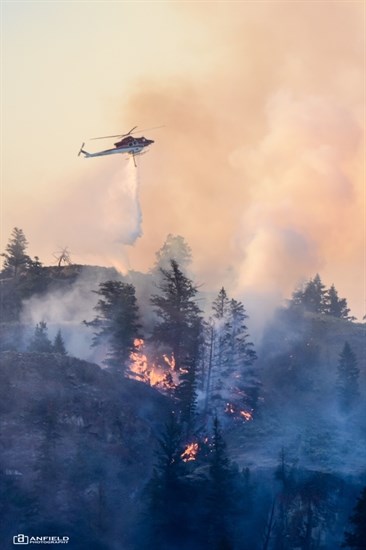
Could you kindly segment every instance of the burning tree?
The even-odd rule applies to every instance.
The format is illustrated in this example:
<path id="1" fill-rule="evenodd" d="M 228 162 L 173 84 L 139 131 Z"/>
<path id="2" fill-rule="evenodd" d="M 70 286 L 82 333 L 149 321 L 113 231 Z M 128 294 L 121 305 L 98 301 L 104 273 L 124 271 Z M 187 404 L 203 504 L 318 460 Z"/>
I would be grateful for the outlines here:
<path id="1" fill-rule="evenodd" d="M 146 494 L 147 498 L 148 526 L 148 547 L 157 550 L 161 548 L 174 548 L 179 541 L 186 539 L 186 524 L 184 517 L 186 508 L 185 501 L 184 462 L 182 458 L 181 433 L 181 427 L 173 413 L 172 413 L 163 433 L 158 442 L 157 459 L 152 478 L 148 484 Z"/>
<path id="2" fill-rule="evenodd" d="M 211 330 L 209 336 L 207 348 L 208 364 L 206 386 L 206 410 L 213 407 L 247 421 L 251 419 L 253 411 L 257 403 L 260 383 L 253 367 L 257 358 L 253 344 L 249 340 L 248 330 L 245 322 L 248 316 L 242 303 L 234 299 L 229 299 L 223 287 L 212 305 L 213 313 L 210 323 Z"/>
<path id="3" fill-rule="evenodd" d="M 192 424 L 192 417 L 195 408 L 196 392 L 196 375 L 198 367 L 200 348 L 200 340 L 202 329 L 202 323 L 201 312 L 195 301 L 198 290 L 190 279 L 183 274 L 175 260 L 171 260 L 169 269 L 160 268 L 162 279 L 159 288 L 161 293 L 152 296 L 151 300 L 159 320 L 153 330 L 153 337 L 163 348 L 163 356 L 170 357 L 175 371 L 178 375 L 179 379 L 176 395 L 182 415 L 188 426 Z"/>
<path id="4" fill-rule="evenodd" d="M 134 285 L 117 281 L 108 281 L 99 285 L 99 290 L 94 292 L 101 297 L 94 309 L 99 313 L 91 322 L 85 322 L 86 325 L 96 329 L 92 345 L 96 346 L 102 343 L 107 343 L 109 347 L 107 358 L 104 362 L 114 369 L 120 372 L 125 373 L 128 361 L 132 352 L 136 350 L 136 339 L 140 338 L 139 332 L 141 327 L 138 321 L 139 314 Z"/>

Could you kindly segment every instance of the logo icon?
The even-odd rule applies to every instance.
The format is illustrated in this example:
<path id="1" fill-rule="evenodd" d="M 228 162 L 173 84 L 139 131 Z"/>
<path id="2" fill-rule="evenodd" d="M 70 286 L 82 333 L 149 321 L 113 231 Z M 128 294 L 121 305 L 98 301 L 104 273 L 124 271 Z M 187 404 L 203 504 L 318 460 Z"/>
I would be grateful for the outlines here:
<path id="1" fill-rule="evenodd" d="M 13 536 L 13 544 L 29 544 L 29 538 L 27 535 L 21 534 L 17 534 L 19 535 Z"/>

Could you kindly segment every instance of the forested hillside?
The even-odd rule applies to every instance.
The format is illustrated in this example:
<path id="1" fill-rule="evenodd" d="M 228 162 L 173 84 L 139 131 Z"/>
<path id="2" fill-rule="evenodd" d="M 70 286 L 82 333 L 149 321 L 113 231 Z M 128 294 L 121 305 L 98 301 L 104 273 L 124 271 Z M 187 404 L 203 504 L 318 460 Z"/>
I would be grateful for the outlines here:
<path id="1" fill-rule="evenodd" d="M 11 541 L 16 532 L 51 533 L 69 536 L 71 548 L 190 550 L 332 550 L 347 542 L 349 548 L 364 548 L 360 542 L 365 518 L 361 489 L 366 485 L 366 376 L 365 325 L 354 320 L 344 297 L 339 297 L 335 284 L 326 289 L 319 274 L 307 281 L 268 319 L 261 339 L 254 344 L 244 298 L 221 286 L 213 296 L 199 287 L 191 270 L 191 249 L 182 237 L 169 235 L 149 272 L 121 274 L 111 268 L 74 265 L 65 250 L 55 266 L 48 267 L 27 255 L 27 241 L 22 230 L 15 228 L 3 255 L 4 261 L 0 279 L 1 301 L 1 452 L 2 539 Z"/>

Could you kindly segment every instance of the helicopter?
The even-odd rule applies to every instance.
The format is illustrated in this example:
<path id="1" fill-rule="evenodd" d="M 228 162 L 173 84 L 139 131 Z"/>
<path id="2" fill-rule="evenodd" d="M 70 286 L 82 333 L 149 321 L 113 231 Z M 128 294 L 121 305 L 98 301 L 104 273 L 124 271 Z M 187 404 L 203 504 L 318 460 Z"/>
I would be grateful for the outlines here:
<path id="1" fill-rule="evenodd" d="M 135 167 L 137 166 L 135 157 L 146 152 L 147 147 L 154 143 L 154 141 L 143 137 L 133 137 L 134 131 L 138 126 L 134 126 L 128 133 L 124 134 L 97 137 L 95 138 L 91 138 L 91 140 L 95 140 L 111 138 L 123 138 L 113 144 L 116 146 L 112 149 L 108 149 L 92 153 L 90 153 L 84 149 L 85 142 L 83 142 L 79 151 L 78 155 L 83 154 L 85 158 L 95 157 L 126 153 L 133 157 Z"/>

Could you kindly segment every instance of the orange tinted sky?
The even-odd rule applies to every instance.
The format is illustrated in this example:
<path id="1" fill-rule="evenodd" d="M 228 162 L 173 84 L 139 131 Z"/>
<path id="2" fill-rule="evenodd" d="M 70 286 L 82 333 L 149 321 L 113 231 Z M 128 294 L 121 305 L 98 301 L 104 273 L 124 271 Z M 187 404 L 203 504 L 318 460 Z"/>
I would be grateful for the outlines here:
<path id="1" fill-rule="evenodd" d="M 334 282 L 341 295 L 347 297 L 356 316 L 365 314 L 365 171 L 364 167 L 365 81 L 365 2 L 255 2 L 2 2 L 2 244 L 3 251 L 13 226 L 22 227 L 30 243 L 29 252 L 50 264 L 58 247 L 68 245 L 75 262 L 88 262 L 147 269 L 168 233 L 182 234 L 192 247 L 197 278 L 208 290 L 229 284 L 232 292 L 243 296 L 262 290 L 287 296 L 299 280 L 320 273 L 328 286 Z M 135 174 L 122 158 L 82 159 L 75 156 L 81 143 L 86 137 L 127 131 L 136 124 L 141 128 L 166 125 L 148 136 L 156 141 L 148 154 L 141 158 Z M 123 230 L 133 232 L 139 212 L 127 187 L 138 176 L 142 219 L 138 221 L 143 234 L 133 246 L 116 243 L 108 223 L 120 215 L 115 205 L 120 205 Z"/>

